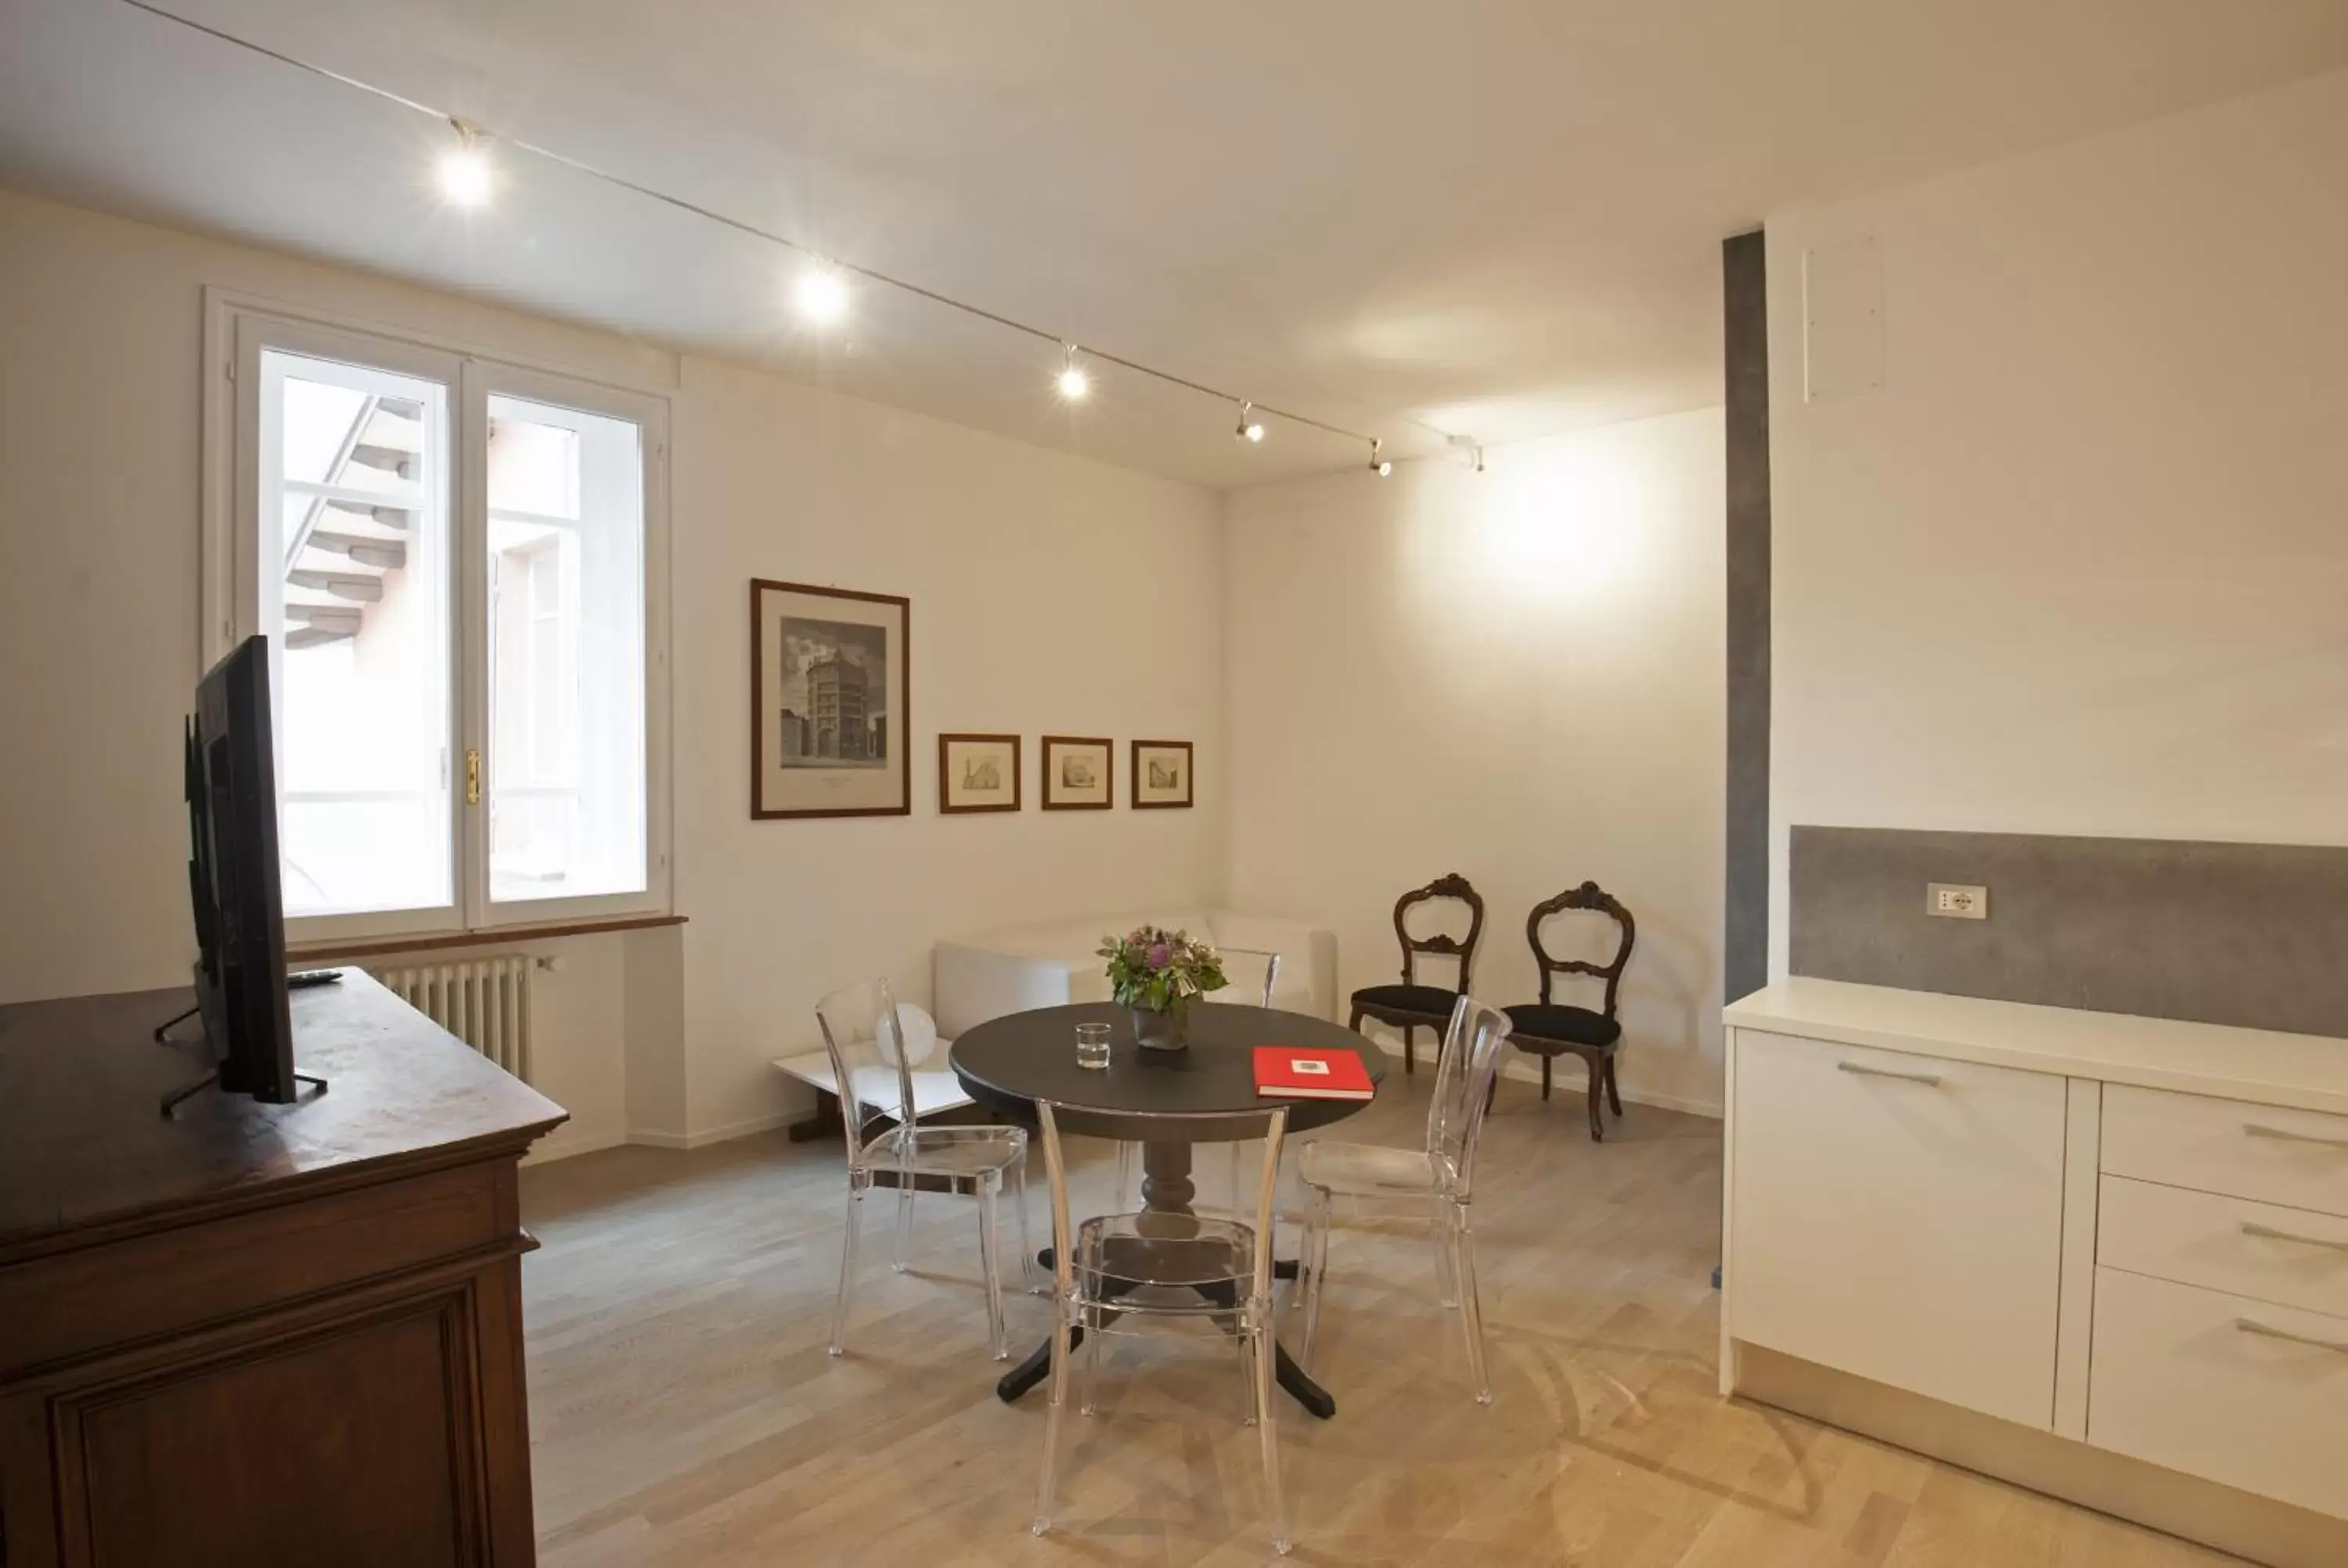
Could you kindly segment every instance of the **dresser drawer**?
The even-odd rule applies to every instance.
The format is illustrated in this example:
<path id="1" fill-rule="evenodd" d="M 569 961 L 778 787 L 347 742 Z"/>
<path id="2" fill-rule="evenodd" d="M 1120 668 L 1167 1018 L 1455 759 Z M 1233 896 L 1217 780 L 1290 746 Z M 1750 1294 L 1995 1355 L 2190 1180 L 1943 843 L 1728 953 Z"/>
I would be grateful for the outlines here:
<path id="1" fill-rule="evenodd" d="M 2101 1266 L 2348 1318 L 2348 1219 L 2106 1175 L 2101 1180 L 2096 1259 Z"/>
<path id="2" fill-rule="evenodd" d="M 2109 1173 L 2339 1215 L 2348 1215 L 2348 1118 L 2199 1096 L 2111 1084 L 2105 1090 L 2100 1167 Z"/>
<path id="3" fill-rule="evenodd" d="M 2335 1516 L 2348 1513 L 2348 1320 L 2106 1268 L 2097 1269 L 2087 1439 L 2095 1446 Z"/>

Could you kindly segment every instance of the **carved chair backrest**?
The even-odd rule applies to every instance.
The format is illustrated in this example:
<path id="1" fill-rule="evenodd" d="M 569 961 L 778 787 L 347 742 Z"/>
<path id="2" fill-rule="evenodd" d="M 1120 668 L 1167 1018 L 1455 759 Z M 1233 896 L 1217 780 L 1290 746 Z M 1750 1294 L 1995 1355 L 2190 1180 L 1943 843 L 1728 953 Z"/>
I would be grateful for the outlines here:
<path id="1" fill-rule="evenodd" d="M 1616 1015 L 1619 985 L 1635 941 L 1635 923 L 1629 909 L 1590 880 L 1534 907 L 1528 918 L 1527 936 L 1540 970 L 1540 1001 L 1546 1006 L 1551 1001 L 1551 977 L 1558 973 L 1579 974 L 1601 979 L 1604 987 L 1603 1014 L 1610 1019 Z M 1619 929 L 1619 943 L 1612 961 L 1604 965 L 1552 957 L 1542 943 L 1541 927 L 1549 917 L 1568 911 L 1592 911 L 1611 917 Z"/>
<path id="2" fill-rule="evenodd" d="M 1484 901 L 1463 876 L 1453 872 L 1403 896 L 1396 903 L 1393 919 L 1403 953 L 1402 979 L 1405 984 L 1415 984 L 1415 961 L 1420 954 L 1451 957 L 1457 961 L 1457 993 L 1466 996 L 1469 987 L 1469 975 L 1485 914 Z M 1444 932 L 1414 937 L 1406 919 L 1414 907 L 1438 900 L 1455 901 L 1465 906 L 1469 917 L 1465 938 L 1456 938 Z"/>

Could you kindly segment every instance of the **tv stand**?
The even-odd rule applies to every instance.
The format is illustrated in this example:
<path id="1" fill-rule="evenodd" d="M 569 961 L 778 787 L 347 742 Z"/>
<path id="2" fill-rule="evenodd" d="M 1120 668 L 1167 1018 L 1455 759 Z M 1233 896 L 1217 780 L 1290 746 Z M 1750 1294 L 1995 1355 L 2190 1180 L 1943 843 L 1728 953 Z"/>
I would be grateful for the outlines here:
<path id="1" fill-rule="evenodd" d="M 154 1020 L 188 1006 L 185 989 L 0 1006 L 0 1499 L 7 1560 L 62 1568 L 425 1563 L 524 1568 L 534 1562 L 520 1259 L 535 1245 L 520 1224 L 516 1162 L 566 1114 L 355 970 L 340 985 L 294 992 L 290 1009 L 297 1063 L 335 1088 L 279 1105 L 232 1095 L 200 1098 L 160 1120 L 152 1108 L 210 1057 L 200 1043 L 152 1044 Z"/>
<path id="2" fill-rule="evenodd" d="M 217 1085 L 221 1070 L 216 1066 L 210 1073 L 181 1087 L 164 1093 L 160 1098 L 160 1112 L 164 1119 L 171 1119 L 178 1105 L 206 1089 Z M 176 1014 L 154 1029 L 151 1038 L 159 1044 L 172 1044 L 167 1035 L 172 1028 L 199 1013 L 201 1006 L 191 1006 Z M 296 1071 L 294 1075 L 296 1083 L 313 1085 L 320 1094 L 326 1091 L 329 1081 L 324 1077 Z"/>
<path id="3" fill-rule="evenodd" d="M 205 1090 L 218 1085 L 221 1069 L 215 1068 L 211 1073 L 184 1086 L 167 1092 L 160 1097 L 160 1111 L 164 1119 L 171 1119 L 178 1105 Z M 297 1071 L 293 1074 L 297 1083 L 311 1085 L 320 1093 L 324 1092 L 329 1085 L 325 1077 Z"/>

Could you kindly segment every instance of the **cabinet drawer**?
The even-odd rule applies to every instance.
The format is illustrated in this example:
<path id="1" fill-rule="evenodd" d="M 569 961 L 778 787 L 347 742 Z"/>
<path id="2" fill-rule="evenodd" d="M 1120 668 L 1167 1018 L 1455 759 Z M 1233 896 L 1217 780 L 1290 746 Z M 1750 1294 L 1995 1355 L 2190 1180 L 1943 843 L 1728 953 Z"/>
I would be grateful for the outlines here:
<path id="1" fill-rule="evenodd" d="M 0 1383 L 43 1366 L 132 1341 L 184 1332 L 249 1314 L 259 1307 L 346 1288 L 389 1273 L 422 1266 L 517 1239 L 510 1161 L 459 1166 L 139 1235 L 108 1244 L 38 1255 L 0 1266 Z"/>
<path id="2" fill-rule="evenodd" d="M 2100 1267 L 2096 1287 L 2087 1440 L 2096 1446 L 2335 1516 L 2348 1513 L 2348 1320 Z"/>
<path id="3" fill-rule="evenodd" d="M 2348 1216 L 2348 1118 L 2201 1096 L 2114 1085 L 2105 1090 L 2100 1165 L 2106 1173 Z"/>
<path id="4" fill-rule="evenodd" d="M 1738 1030 L 1733 1101 L 1728 1321 L 1731 1337 L 2044 1430 L 2052 1428 L 2066 1090 L 2060 1077 Z"/>
<path id="5" fill-rule="evenodd" d="M 2348 1317 L 2348 1219 L 2106 1175 L 2101 1182 L 2096 1257 L 2100 1265 L 2236 1295 Z"/>

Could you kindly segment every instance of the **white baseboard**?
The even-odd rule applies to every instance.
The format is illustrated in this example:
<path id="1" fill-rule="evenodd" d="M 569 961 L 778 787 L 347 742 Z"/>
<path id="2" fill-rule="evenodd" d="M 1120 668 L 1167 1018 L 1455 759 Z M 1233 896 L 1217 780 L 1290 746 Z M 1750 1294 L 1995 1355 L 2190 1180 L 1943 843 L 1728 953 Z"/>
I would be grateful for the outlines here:
<path id="1" fill-rule="evenodd" d="M 520 1162 L 525 1166 L 552 1163 L 574 1156 L 624 1145 L 635 1140 L 629 1132 L 614 1131 L 610 1132 L 568 1140 L 551 1138 L 533 1147 Z"/>
<path id="2" fill-rule="evenodd" d="M 1621 1090 L 1623 1102 L 1720 1120 L 1725 1116 L 1720 1102 L 1663 1093 L 1622 1085 Z M 1560 1058 L 1553 1074 L 1552 1093 L 1586 1093 L 1587 1079 L 1579 1058 Z M 1512 1050 L 1502 1061 L 1500 1076 L 1538 1085 L 1540 1075 L 1538 1061 Z M 1404 1054 L 1400 1040 L 1368 1035 L 1365 1037 L 1387 1055 L 1399 1060 Z M 1420 1060 L 1432 1068 L 1434 1049 L 1432 1045 Z"/>
<path id="3" fill-rule="evenodd" d="M 767 1132 L 805 1118 L 805 1111 L 787 1111 L 684 1133 L 647 1129 L 631 1129 L 623 1141 L 632 1144 L 675 1150 L 691 1150 Z"/>

